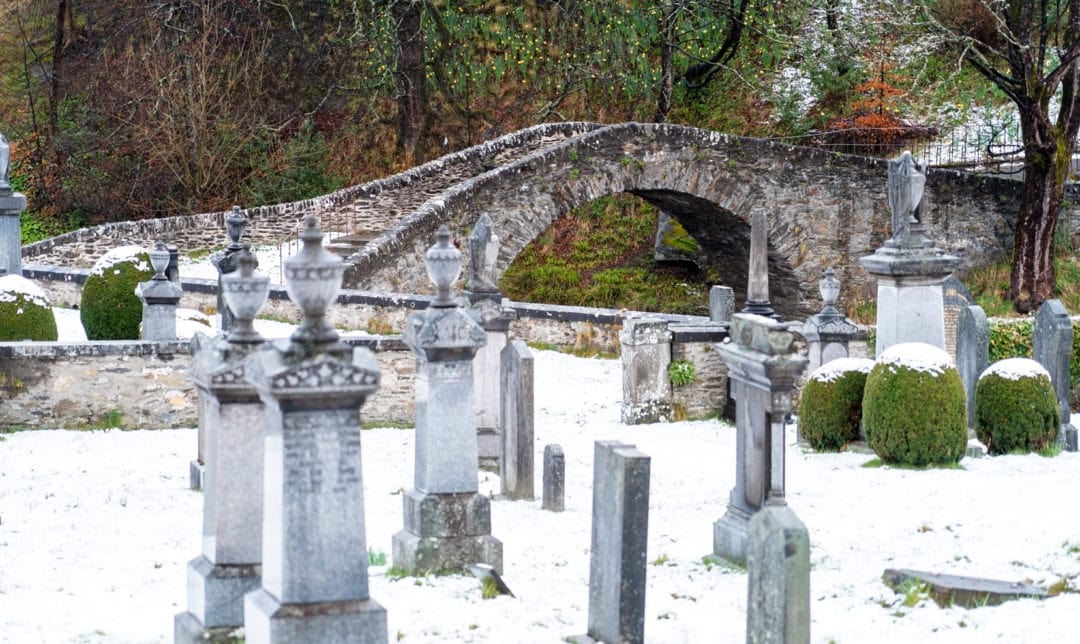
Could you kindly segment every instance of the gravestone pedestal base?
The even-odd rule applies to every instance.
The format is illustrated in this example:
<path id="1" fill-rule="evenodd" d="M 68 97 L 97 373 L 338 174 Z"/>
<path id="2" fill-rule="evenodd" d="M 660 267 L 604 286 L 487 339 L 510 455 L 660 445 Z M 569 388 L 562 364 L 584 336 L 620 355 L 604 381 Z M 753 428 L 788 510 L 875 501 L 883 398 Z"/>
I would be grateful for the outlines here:
<path id="1" fill-rule="evenodd" d="M 191 490 L 202 490 L 204 487 L 204 479 L 205 473 L 204 464 L 199 462 L 197 459 L 193 459 L 189 465 L 189 485 Z"/>
<path id="2" fill-rule="evenodd" d="M 174 644 L 233 644 L 244 641 L 237 633 L 239 627 L 231 626 L 207 629 L 191 612 L 176 614 L 174 622 Z"/>
<path id="3" fill-rule="evenodd" d="M 476 493 L 442 494 L 423 493 L 414 489 L 403 494 L 405 528 L 394 535 L 392 540 L 394 564 L 413 574 L 432 572 L 468 572 L 468 566 L 475 563 L 485 563 L 502 572 L 502 543 L 491 536 L 490 501 L 486 496 Z"/>
<path id="4" fill-rule="evenodd" d="M 225 637 L 244 623 L 243 607 L 241 599 L 249 592 L 260 586 L 260 567 L 256 565 L 215 565 L 204 555 L 189 561 L 187 586 L 189 611 L 175 616 L 175 640 L 176 644 L 212 641 L 229 641 L 225 639 L 212 639 Z"/>
<path id="5" fill-rule="evenodd" d="M 248 644 L 305 642 L 367 644 L 385 644 L 387 640 L 387 611 L 373 599 L 292 604 L 282 604 L 272 594 L 261 588 L 245 596 L 245 617 L 244 622 L 245 640 Z"/>
<path id="6" fill-rule="evenodd" d="M 739 566 L 745 566 L 749 534 L 750 515 L 736 507 L 729 505 L 725 514 L 714 523 L 713 546 L 713 554 Z"/>

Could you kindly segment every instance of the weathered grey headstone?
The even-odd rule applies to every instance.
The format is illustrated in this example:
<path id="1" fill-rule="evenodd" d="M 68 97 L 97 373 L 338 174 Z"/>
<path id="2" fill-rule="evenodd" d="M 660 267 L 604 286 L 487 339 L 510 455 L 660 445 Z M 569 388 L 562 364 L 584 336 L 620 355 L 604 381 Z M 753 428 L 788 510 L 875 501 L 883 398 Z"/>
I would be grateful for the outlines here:
<path id="1" fill-rule="evenodd" d="M 562 447 L 556 443 L 545 446 L 543 458 L 543 477 L 542 509 L 561 513 L 565 508 L 565 457 Z"/>
<path id="2" fill-rule="evenodd" d="M 167 247 L 170 257 L 168 267 L 166 271 L 166 275 L 169 280 L 175 283 L 179 283 L 180 279 L 179 274 L 179 249 L 177 245 L 173 244 L 168 244 Z"/>
<path id="3" fill-rule="evenodd" d="M 1059 405 L 1061 416 L 1061 427 L 1058 440 L 1067 451 L 1077 451 L 1077 429 L 1071 425 L 1069 370 L 1069 363 L 1072 353 L 1073 336 L 1071 319 L 1061 300 L 1046 300 L 1036 313 L 1032 337 L 1033 347 L 1033 358 L 1041 364 L 1050 374 Z"/>
<path id="4" fill-rule="evenodd" d="M 920 582 L 929 586 L 930 596 L 941 608 L 956 606 L 967 608 L 999 605 L 1006 601 L 1024 598 L 1044 599 L 1052 596 L 1046 590 L 1025 582 L 996 580 L 905 569 L 886 569 L 883 574 L 884 583 L 897 592 L 912 582 Z"/>
<path id="5" fill-rule="evenodd" d="M 502 350 L 500 390 L 502 399 L 500 419 L 502 450 L 499 466 L 501 482 L 501 494 L 507 498 L 517 500 L 532 500 L 534 496 L 534 401 L 533 356 L 525 342 L 520 340 L 514 340 Z"/>
<path id="6" fill-rule="evenodd" d="M 620 334 L 623 393 L 621 411 L 622 422 L 626 424 L 640 424 L 669 421 L 672 414 L 672 392 L 668 369 L 671 362 L 670 333 L 667 321 L 658 318 L 642 317 L 626 319 Z"/>
<path id="7" fill-rule="evenodd" d="M 920 211 L 926 175 L 907 151 L 889 162 L 887 186 L 892 217 L 892 237 L 872 254 L 859 258 L 859 263 L 878 281 L 876 340 L 876 356 L 895 343 L 922 342 L 945 349 L 946 345 L 942 281 L 960 264 L 960 259 L 932 246 L 925 236 L 925 228 Z"/>
<path id="8" fill-rule="evenodd" d="M 174 634 L 177 644 L 224 640 L 244 623 L 244 594 L 259 587 L 262 556 L 264 407 L 255 388 L 245 378 L 246 357 L 263 346 L 263 339 L 252 329 L 252 334 L 233 333 L 227 343 L 205 337 L 192 361 L 192 374 L 205 410 L 200 422 L 206 424 L 203 509 L 202 554 L 188 564 L 188 612 L 176 615 Z M 254 257 L 245 250 L 239 256 L 240 270 L 224 278 L 223 283 L 238 325 L 248 327 L 268 294 L 269 276 L 254 274 Z"/>
<path id="9" fill-rule="evenodd" d="M 731 287 L 715 285 L 710 288 L 709 295 L 709 303 L 710 321 L 714 323 L 725 324 L 730 324 L 735 305 L 734 298 L 734 292 Z"/>
<path id="10" fill-rule="evenodd" d="M 728 368 L 736 403 L 736 448 L 735 485 L 730 494 L 727 511 L 714 525 L 714 554 L 741 565 L 745 563 L 750 519 L 769 498 L 783 498 L 785 493 L 785 419 L 792 409 L 792 394 L 808 360 L 799 355 L 794 343 L 795 337 L 789 326 L 766 317 L 740 313 L 734 316 L 731 332 L 731 342 L 719 346 L 719 351 Z"/>
<path id="11" fill-rule="evenodd" d="M 819 289 L 825 305 L 821 312 L 811 317 L 803 324 L 802 332 L 808 343 L 808 364 L 807 371 L 811 373 L 819 367 L 836 359 L 849 357 L 849 345 L 854 340 L 864 340 L 867 334 L 835 307 L 840 291 L 840 282 L 831 266 L 819 283 Z"/>
<path id="12" fill-rule="evenodd" d="M 477 444 L 480 467 L 498 471 L 502 448 L 500 412 L 502 402 L 500 373 L 502 352 L 507 345 L 509 325 L 516 317 L 516 312 L 502 306 L 502 298 L 495 282 L 495 267 L 500 247 L 500 240 L 493 230 L 489 216 L 484 212 L 479 218 L 469 238 L 470 264 L 471 273 L 467 282 L 466 296 L 487 336 L 487 342 L 478 349 L 473 361 L 473 370 L 476 410 Z"/>
<path id="13" fill-rule="evenodd" d="M 155 273 L 152 279 L 138 284 L 135 289 L 135 293 L 143 303 L 142 312 L 141 335 L 143 340 L 160 341 L 176 341 L 176 308 L 183 294 L 182 288 L 174 282 L 169 281 L 165 273 L 169 260 L 169 253 L 163 242 L 159 240 L 149 254 Z"/>
<path id="14" fill-rule="evenodd" d="M 26 207 L 26 195 L 13 191 L 8 179 L 8 172 L 10 164 L 10 147 L 6 138 L 0 132 L 0 274 L 21 275 L 21 237 L 20 216 Z"/>
<path id="15" fill-rule="evenodd" d="M 644 642 L 644 618 L 646 583 L 646 563 L 651 459 L 633 446 L 614 441 L 596 441 L 594 452 L 592 530 L 590 558 L 589 609 L 587 637 L 604 642 L 635 644 Z"/>
<path id="16" fill-rule="evenodd" d="M 956 340 L 960 314 L 961 310 L 976 303 L 969 290 L 954 274 L 949 274 L 942 282 L 944 327 L 946 340 L 945 350 L 955 359 L 956 355 Z"/>
<path id="17" fill-rule="evenodd" d="M 500 571 L 502 563 L 502 544 L 491 536 L 490 499 L 478 493 L 478 463 L 474 397 L 473 360 L 476 350 L 486 342 L 486 334 L 475 318 L 475 312 L 460 305 L 451 295 L 451 287 L 461 270 L 461 254 L 450 242 L 450 231 L 443 225 L 438 232 L 438 242 L 428 250 L 425 260 L 428 272 L 439 293 L 427 310 L 410 315 L 403 338 L 417 357 L 414 488 L 403 495 L 405 527 L 392 537 L 394 565 L 410 573 L 445 572 L 467 572 L 469 564 L 486 563 Z"/>
<path id="18" fill-rule="evenodd" d="M 967 400 L 967 413 L 969 437 L 974 437 L 975 415 L 975 389 L 979 378 L 988 365 L 989 337 L 988 321 L 982 308 L 976 305 L 961 308 L 957 323 L 956 340 L 956 365 L 965 389 Z"/>
<path id="19" fill-rule="evenodd" d="M 344 268 L 341 258 L 325 250 L 313 216 L 308 218 L 302 236 L 303 250 L 285 263 L 286 288 L 292 301 L 303 310 L 303 320 L 288 342 L 254 354 L 245 365 L 247 379 L 255 385 L 266 407 L 262 548 L 263 558 L 261 587 L 245 596 L 244 617 L 245 637 L 249 644 L 288 642 L 357 642 L 372 644 L 387 642 L 386 610 L 369 596 L 361 450 L 360 408 L 379 387 L 379 365 L 369 350 L 341 344 L 336 331 L 326 321 L 325 310 L 339 292 Z"/>
<path id="20" fill-rule="evenodd" d="M 808 532 L 805 526 L 781 498 L 772 498 L 750 519 L 747 555 L 748 587 L 747 618 L 747 642 L 754 644 L 790 644 L 810 642 L 810 548 Z"/>

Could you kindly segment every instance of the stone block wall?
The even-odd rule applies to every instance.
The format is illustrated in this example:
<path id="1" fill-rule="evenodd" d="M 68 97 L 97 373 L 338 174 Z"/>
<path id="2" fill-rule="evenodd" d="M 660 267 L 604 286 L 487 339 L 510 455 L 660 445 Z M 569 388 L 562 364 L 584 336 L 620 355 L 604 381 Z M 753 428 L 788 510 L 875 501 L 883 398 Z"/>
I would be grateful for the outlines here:
<path id="1" fill-rule="evenodd" d="M 100 427 L 108 420 L 128 429 L 197 426 L 197 393 L 190 377 L 190 346 L 188 342 L 149 342 L 115 341 L 82 343 L 34 342 L 0 343 L 0 427 L 56 428 Z M 374 337 L 353 342 L 373 349 L 380 366 L 382 386 L 363 408 L 363 422 L 412 424 L 414 415 L 414 388 L 415 358 L 399 338 Z"/>
<path id="2" fill-rule="evenodd" d="M 690 419 L 703 418 L 719 414 L 723 409 L 727 401 L 727 369 L 715 347 L 716 342 L 691 342 L 678 340 L 678 332 L 673 328 L 673 339 L 671 347 L 672 361 L 686 360 L 694 364 L 696 377 L 693 383 L 672 388 L 674 413 L 677 420 L 683 415 Z"/>

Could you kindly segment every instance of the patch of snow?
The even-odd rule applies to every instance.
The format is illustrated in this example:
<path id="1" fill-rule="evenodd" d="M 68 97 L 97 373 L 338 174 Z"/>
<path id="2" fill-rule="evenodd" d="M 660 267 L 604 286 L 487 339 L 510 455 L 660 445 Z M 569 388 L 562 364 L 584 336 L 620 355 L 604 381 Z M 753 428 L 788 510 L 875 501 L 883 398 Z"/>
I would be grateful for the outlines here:
<path id="1" fill-rule="evenodd" d="M 998 361 L 991 365 L 979 376 L 979 380 L 992 374 L 1008 380 L 1018 380 L 1022 378 L 1037 378 L 1041 376 L 1049 380 L 1051 375 L 1042 365 L 1033 359 L 1016 357 Z"/>
<path id="2" fill-rule="evenodd" d="M 147 261 L 139 259 L 140 255 L 147 252 L 146 249 L 136 245 L 128 245 L 114 248 L 105 253 L 102 257 L 97 260 L 90 274 L 100 276 L 104 275 L 106 270 L 117 264 L 127 261 L 133 262 L 138 270 L 143 271 L 148 271 L 152 269 Z M 118 274 L 118 269 L 113 271 Z"/>
<path id="3" fill-rule="evenodd" d="M 831 382 L 841 377 L 847 373 L 857 371 L 865 374 L 869 374 L 875 364 L 874 360 L 866 358 L 857 358 L 847 357 L 833 360 L 817 368 L 810 377 L 811 380 L 827 383 Z"/>
<path id="4" fill-rule="evenodd" d="M 941 348 L 928 344 L 919 342 L 898 343 L 889 347 L 877 358 L 877 363 L 905 367 L 912 370 L 925 372 L 937 375 L 943 374 L 946 369 L 954 367 L 953 359 Z"/>
<path id="5" fill-rule="evenodd" d="M 22 296 L 23 300 L 48 308 L 49 304 L 46 293 L 37 284 L 21 275 L 7 274 L 0 276 L 0 302 L 17 302 L 17 296 Z"/>
<path id="6" fill-rule="evenodd" d="M 81 315 L 80 310 L 57 307 L 53 307 L 52 309 L 57 327 L 59 342 L 84 342 L 88 340 L 81 319 Z"/>

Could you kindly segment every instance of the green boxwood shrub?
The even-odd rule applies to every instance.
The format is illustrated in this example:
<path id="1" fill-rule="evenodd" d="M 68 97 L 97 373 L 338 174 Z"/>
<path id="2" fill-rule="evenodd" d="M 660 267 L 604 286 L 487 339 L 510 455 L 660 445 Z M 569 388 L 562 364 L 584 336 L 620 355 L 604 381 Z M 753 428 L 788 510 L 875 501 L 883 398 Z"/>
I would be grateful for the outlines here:
<path id="1" fill-rule="evenodd" d="M 924 343 L 904 343 L 890 346 L 879 357 L 866 382 L 863 403 L 863 421 L 868 445 L 884 462 L 918 467 L 956 463 L 964 456 L 967 440 L 965 391 L 959 375 L 949 355 L 941 349 Z"/>
<path id="2" fill-rule="evenodd" d="M 147 252 L 138 246 L 123 246 L 110 251 L 98 260 L 83 286 L 80 308 L 80 315 L 88 340 L 123 340 L 138 339 L 142 313 L 142 303 L 134 292 L 137 285 L 152 278 L 154 274 Z"/>
<path id="3" fill-rule="evenodd" d="M 867 376 L 875 365 L 873 360 L 862 358 L 842 358 L 826 363 L 813 372 L 802 391 L 799 410 L 799 433 L 815 450 L 828 451 L 838 451 L 846 444 L 859 439 L 859 426 L 862 415 L 863 392 Z"/>
<path id="4" fill-rule="evenodd" d="M 988 357 L 990 363 L 1013 357 L 1032 357 L 1032 344 L 1033 318 L 1011 319 L 989 319 L 989 348 Z M 1072 319 L 1073 339 L 1074 339 L 1069 361 L 1070 397 L 1070 405 L 1075 409 L 1080 402 L 1080 319 Z"/>
<path id="5" fill-rule="evenodd" d="M 1037 361 L 1024 358 L 1010 358 L 993 364 L 983 372 L 978 381 L 975 393 L 975 429 L 977 438 L 984 443 L 991 454 L 1038 451 L 1045 449 L 1055 441 L 1059 430 L 1060 416 L 1057 400 L 1049 374 Z"/>
<path id="6" fill-rule="evenodd" d="M 20 341 L 24 340 L 47 341 L 57 341 L 58 331 L 54 315 L 44 292 L 34 283 L 20 275 L 0 275 L 0 341 Z"/>

